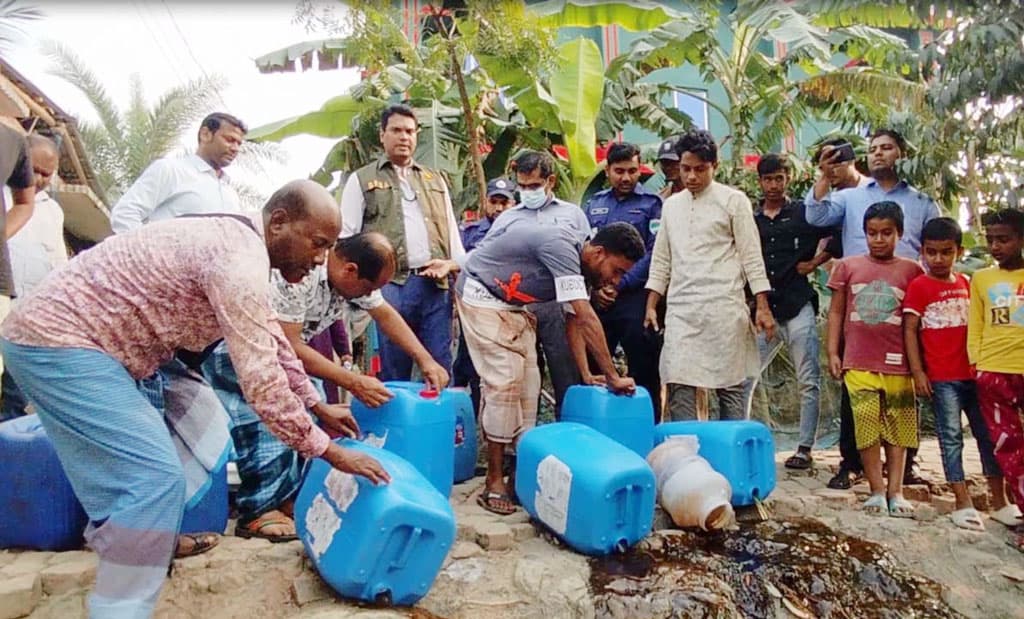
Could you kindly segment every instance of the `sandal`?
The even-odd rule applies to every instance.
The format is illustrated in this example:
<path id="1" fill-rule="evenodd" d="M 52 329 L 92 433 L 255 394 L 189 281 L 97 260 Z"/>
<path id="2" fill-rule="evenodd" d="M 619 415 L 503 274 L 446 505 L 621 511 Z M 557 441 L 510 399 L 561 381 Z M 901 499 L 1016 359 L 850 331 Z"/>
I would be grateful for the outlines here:
<path id="1" fill-rule="evenodd" d="M 827 487 L 832 489 L 843 490 L 850 489 L 854 480 L 860 477 L 860 475 L 853 471 L 841 467 L 837 473 L 827 482 Z"/>
<path id="2" fill-rule="evenodd" d="M 476 501 L 479 506 L 486 510 L 499 515 L 509 515 L 515 512 L 516 508 L 514 502 L 508 494 L 499 493 L 487 490 L 483 490 L 477 497 Z"/>
<path id="3" fill-rule="evenodd" d="M 867 514 L 879 516 L 888 513 L 888 507 L 886 503 L 886 497 L 882 494 L 874 494 L 862 503 L 862 510 Z"/>
<path id="4" fill-rule="evenodd" d="M 914 506 L 901 495 L 898 494 L 888 499 L 888 512 L 891 517 L 900 518 L 913 518 L 914 512 Z"/>
<path id="5" fill-rule="evenodd" d="M 272 510 L 245 524 L 239 522 L 235 529 L 235 536 L 247 539 L 255 538 L 268 540 L 272 543 L 279 543 L 293 541 L 298 539 L 297 533 L 283 534 L 269 534 L 262 531 L 267 527 L 274 526 L 290 526 L 294 529 L 294 520 L 284 516 L 279 510 Z"/>
<path id="6" fill-rule="evenodd" d="M 207 552 L 219 544 L 220 537 L 218 534 L 210 532 L 204 532 L 202 533 L 191 533 L 187 534 L 183 533 L 178 535 L 174 558 L 178 559 L 196 556 Z M 182 550 L 182 540 L 188 540 L 191 544 L 191 548 L 187 550 Z"/>
<path id="7" fill-rule="evenodd" d="M 998 510 L 991 512 L 990 518 L 1008 527 L 1015 527 L 1024 524 L 1024 520 L 1019 509 L 1016 505 L 1008 504 Z"/>
<path id="8" fill-rule="evenodd" d="M 931 482 L 921 476 L 914 470 L 904 471 L 904 474 L 902 484 L 906 486 L 918 485 L 931 486 Z"/>
<path id="9" fill-rule="evenodd" d="M 813 460 L 809 452 L 799 450 L 785 461 L 784 466 L 789 469 L 804 470 L 809 469 L 813 462 Z"/>
<path id="10" fill-rule="evenodd" d="M 957 527 L 968 530 L 974 531 L 985 532 L 984 524 L 979 513 L 972 506 L 951 512 L 950 516 L 951 520 Z"/>

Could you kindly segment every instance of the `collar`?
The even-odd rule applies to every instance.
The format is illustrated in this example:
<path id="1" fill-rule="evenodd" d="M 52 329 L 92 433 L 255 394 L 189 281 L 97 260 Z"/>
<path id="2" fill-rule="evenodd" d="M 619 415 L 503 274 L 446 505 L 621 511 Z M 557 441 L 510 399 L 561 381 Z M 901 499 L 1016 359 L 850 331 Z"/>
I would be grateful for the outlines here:
<path id="1" fill-rule="evenodd" d="M 218 176 L 217 171 L 205 160 L 196 153 L 192 153 L 186 158 L 192 163 L 196 170 L 202 173 L 211 175 L 215 178 L 227 180 L 229 178 L 227 172 L 222 168 L 220 171 L 220 175 Z"/>
<path id="2" fill-rule="evenodd" d="M 258 235 L 265 240 L 265 233 L 262 210 L 259 210 L 254 213 L 245 215 L 244 216 L 249 218 L 252 222 L 255 229 Z"/>
<path id="3" fill-rule="evenodd" d="M 794 209 L 799 203 L 791 197 L 787 196 L 785 202 L 779 212 L 781 214 L 786 211 Z M 765 198 L 762 197 L 758 203 L 757 207 L 755 210 L 755 215 L 763 216 Z"/>
<path id="4" fill-rule="evenodd" d="M 900 179 L 891 191 L 909 188 L 909 184 L 904 180 Z M 874 188 L 875 187 L 882 189 L 879 185 L 876 179 L 868 177 L 871 178 L 865 186 Z"/>
<path id="5" fill-rule="evenodd" d="M 635 196 L 652 196 L 657 195 L 649 191 L 642 185 L 644 184 L 638 182 L 629 196 L 628 196 L 620 200 L 625 200 Z M 600 197 L 611 196 L 619 199 L 614 193 L 614 189 L 610 187 L 594 193 L 594 197 Z"/>
<path id="6" fill-rule="evenodd" d="M 386 154 L 380 156 L 376 164 L 377 170 L 380 170 L 387 166 L 387 167 L 391 167 L 397 170 L 397 167 L 389 160 Z M 416 170 L 423 170 L 422 166 L 414 160 L 412 160 L 409 167 Z"/>

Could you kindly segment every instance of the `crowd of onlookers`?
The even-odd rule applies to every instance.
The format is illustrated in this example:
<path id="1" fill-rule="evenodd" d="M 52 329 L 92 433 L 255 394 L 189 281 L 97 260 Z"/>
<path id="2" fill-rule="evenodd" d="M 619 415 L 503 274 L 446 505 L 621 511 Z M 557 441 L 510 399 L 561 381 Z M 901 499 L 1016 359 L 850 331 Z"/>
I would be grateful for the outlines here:
<path id="1" fill-rule="evenodd" d="M 90 519 L 89 542 L 101 556 L 92 612 L 151 611 L 171 558 L 203 553 L 217 544 L 217 534 L 178 534 L 183 505 L 205 493 L 208 477 L 233 450 L 239 473 L 237 536 L 283 541 L 297 538 L 292 505 L 308 458 L 322 457 L 339 470 L 385 484 L 390 477 L 376 460 L 328 437 L 360 435 L 357 423 L 338 397 L 338 387 L 372 408 L 394 396 L 384 381 L 411 380 L 415 366 L 429 387 L 466 386 L 472 390 L 485 443 L 487 475 L 478 503 L 502 515 L 516 510 L 513 457 L 517 438 L 536 424 L 543 366 L 553 383 L 556 416 L 569 385 L 596 384 L 626 395 L 645 388 L 658 419 L 696 419 L 704 393 L 715 394 L 719 419 L 745 419 L 757 378 L 778 346 L 789 348 L 801 394 L 799 444 L 785 466 L 803 470 L 813 465 L 821 392 L 818 294 L 808 277 L 829 266 L 825 353 L 829 374 L 842 381 L 840 447 L 844 461 L 828 485 L 846 489 L 862 474 L 872 490 L 863 510 L 902 518 L 913 514 L 901 486 L 922 481 L 912 462 L 919 438 L 917 398 L 932 398 L 945 475 L 958 500 L 952 519 L 959 527 L 982 530 L 984 521 L 972 505 L 962 467 L 963 413 L 979 446 L 995 521 L 1019 527 L 1024 503 L 1024 258 L 1024 212 L 992 209 L 981 221 L 994 265 L 967 279 L 955 269 L 964 249 L 961 227 L 897 173 L 908 146 L 896 131 L 881 129 L 870 135 L 864 176 L 850 144 L 840 139 L 820 143 L 815 156 L 820 172 L 806 196 L 790 195 L 791 171 L 784 156 L 766 153 L 757 164 L 760 194 L 754 198 L 715 180 L 719 147 L 707 131 L 692 130 L 664 141 L 656 153 L 665 186 L 649 191 L 640 150 L 628 142 L 609 145 L 605 169 L 608 186 L 578 206 L 556 198 L 557 164 L 547 152 L 525 150 L 515 156 L 508 175 L 489 180 L 476 220 L 459 226 L 444 177 L 414 160 L 419 124 L 411 108 L 393 104 L 380 117 L 381 157 L 350 174 L 336 197 L 311 181 L 293 181 L 278 189 L 259 213 L 243 214 L 226 174 L 246 134 L 244 122 L 224 113 L 203 120 L 195 154 L 154 162 L 111 209 L 114 236 L 71 260 L 55 242 L 62 223 L 45 191 L 60 152 L 52 141 L 1 131 L 0 171 L 13 191 L 6 229 L 11 258 L 0 252 L 0 311 L 18 294 L 2 329 L 4 418 L 36 410 Z M 371 376 L 352 366 L 349 343 L 372 320 L 379 335 L 380 369 Z M 618 348 L 626 356 L 626 373 L 613 360 Z"/>

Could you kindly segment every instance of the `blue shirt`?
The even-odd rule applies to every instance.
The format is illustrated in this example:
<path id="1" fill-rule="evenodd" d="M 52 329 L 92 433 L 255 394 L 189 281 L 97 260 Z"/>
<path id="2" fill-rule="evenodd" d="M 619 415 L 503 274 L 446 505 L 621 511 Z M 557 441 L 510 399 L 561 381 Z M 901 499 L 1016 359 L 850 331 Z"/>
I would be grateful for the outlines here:
<path id="1" fill-rule="evenodd" d="M 662 199 L 657 194 L 647 191 L 643 186 L 638 184 L 632 193 L 623 198 L 616 197 L 613 189 L 606 189 L 597 193 L 587 202 L 584 209 L 591 228 L 597 230 L 612 223 L 623 222 L 634 226 L 644 241 L 647 252 L 623 277 L 619 284 L 619 291 L 641 289 L 645 284 L 649 273 L 651 256 L 657 231 L 660 225 L 662 206 Z"/>
<path id="2" fill-rule="evenodd" d="M 466 252 L 471 251 L 484 238 L 491 227 L 492 223 L 491 219 L 483 218 L 484 219 L 466 224 L 461 231 L 462 243 Z"/>
<path id="3" fill-rule="evenodd" d="M 940 216 L 939 209 L 932 199 L 901 180 L 891 191 L 885 191 L 874 179 L 863 186 L 834 191 L 825 196 L 823 200 L 815 200 L 812 186 L 806 197 L 806 221 L 813 225 L 823 227 L 842 225 L 843 256 L 866 255 L 868 251 L 863 223 L 864 215 L 870 205 L 882 201 L 891 201 L 900 205 L 904 214 L 904 232 L 895 249 L 895 255 L 917 261 L 920 257 L 921 233 L 925 222 Z"/>

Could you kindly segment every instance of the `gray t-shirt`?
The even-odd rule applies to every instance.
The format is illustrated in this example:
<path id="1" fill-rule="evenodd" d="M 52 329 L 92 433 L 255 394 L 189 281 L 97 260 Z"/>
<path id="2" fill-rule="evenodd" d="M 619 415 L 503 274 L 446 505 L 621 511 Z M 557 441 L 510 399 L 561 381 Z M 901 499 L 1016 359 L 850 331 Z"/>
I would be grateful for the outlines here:
<path id="1" fill-rule="evenodd" d="M 587 299 L 588 295 L 580 261 L 582 241 L 576 231 L 527 218 L 511 220 L 500 228 L 491 230 L 484 241 L 471 253 L 456 283 L 456 290 L 463 302 L 473 306 L 503 309 L 518 309 L 527 304 L 556 300 L 563 303 Z"/>
<path id="2" fill-rule="evenodd" d="M 548 204 L 539 209 L 529 209 L 520 205 L 503 212 L 496 218 L 488 232 L 488 236 L 495 234 L 516 221 L 526 220 L 570 229 L 579 240 L 581 244 L 587 240 L 591 232 L 591 227 L 584 211 L 577 205 L 552 197 Z"/>

